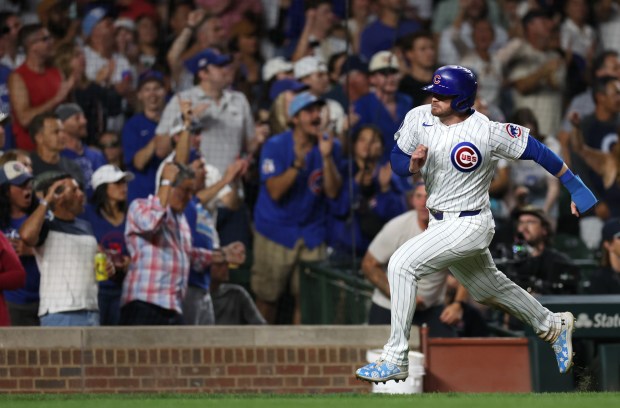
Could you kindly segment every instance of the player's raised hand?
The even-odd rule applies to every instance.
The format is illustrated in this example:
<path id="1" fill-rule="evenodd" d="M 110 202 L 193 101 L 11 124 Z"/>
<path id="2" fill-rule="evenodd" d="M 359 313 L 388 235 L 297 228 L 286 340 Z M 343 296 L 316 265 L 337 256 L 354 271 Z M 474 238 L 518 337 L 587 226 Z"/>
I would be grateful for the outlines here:
<path id="1" fill-rule="evenodd" d="M 410 160 L 409 169 L 410 173 L 415 173 L 419 172 L 426 162 L 428 153 L 428 148 L 424 145 L 418 145 L 412 155 Z"/>

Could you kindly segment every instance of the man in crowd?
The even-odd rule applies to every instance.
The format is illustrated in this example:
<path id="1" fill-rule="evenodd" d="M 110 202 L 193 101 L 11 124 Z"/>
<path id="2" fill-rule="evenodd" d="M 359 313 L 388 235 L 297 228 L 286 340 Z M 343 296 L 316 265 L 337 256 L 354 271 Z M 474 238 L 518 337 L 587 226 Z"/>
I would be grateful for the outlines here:
<path id="1" fill-rule="evenodd" d="M 32 162 L 33 175 L 37 176 L 45 172 L 52 171 L 67 173 L 71 175 L 81 186 L 85 185 L 84 175 L 79 165 L 69 158 L 62 157 L 60 153 L 64 148 L 64 143 L 61 136 L 62 124 L 55 113 L 43 113 L 33 118 L 27 131 L 32 137 L 36 144 L 36 150 L 30 154 Z"/>
<path id="2" fill-rule="evenodd" d="M 399 91 L 411 97 L 413 101 L 413 108 L 422 105 L 429 101 L 429 94 L 421 88 L 431 82 L 434 71 L 437 65 L 437 52 L 434 40 L 431 33 L 419 32 L 406 37 L 401 42 L 404 56 L 408 64 L 408 71 L 402 78 L 399 85 Z"/>
<path id="3" fill-rule="evenodd" d="M 527 245 L 526 253 L 522 254 L 524 259 L 520 260 L 513 269 L 516 273 L 515 282 L 530 292 L 541 294 L 576 294 L 579 280 L 579 273 L 567 255 L 551 247 L 551 240 L 553 236 L 553 228 L 550 220 L 542 209 L 531 206 L 527 206 L 518 210 L 515 214 L 517 225 L 517 233 Z"/>
<path id="4" fill-rule="evenodd" d="M 127 169 L 134 173 L 135 177 L 128 185 L 128 203 L 137 198 L 145 198 L 150 194 L 155 194 L 155 175 L 161 162 L 172 150 L 170 139 L 167 135 L 156 136 L 155 131 L 160 120 L 165 103 L 165 92 L 162 75 L 154 71 L 148 71 L 140 77 L 137 96 L 142 108 L 142 112 L 137 113 L 126 122 L 122 132 L 123 155 Z"/>
<path id="5" fill-rule="evenodd" d="M 176 163 L 169 163 L 164 167 L 158 193 L 147 198 L 134 200 L 128 211 L 126 230 L 126 239 L 131 261 L 123 287 L 121 318 L 121 325 L 176 325 L 183 324 L 182 301 L 187 290 L 190 265 L 197 270 L 203 270 L 213 262 L 229 262 L 240 265 L 245 259 L 245 249 L 242 244 L 234 243 L 215 251 L 194 247 L 189 225 L 184 214 L 185 209 L 195 192 L 195 173 L 187 167 Z"/>
<path id="6" fill-rule="evenodd" d="M 85 145 L 84 141 L 87 137 L 87 120 L 81 107 L 74 103 L 67 103 L 59 106 L 55 112 L 62 124 L 61 132 L 64 148 L 61 153 L 61 156 L 69 159 L 78 164 L 84 177 L 85 187 L 85 191 L 89 198 L 92 194 L 92 189 L 90 181 L 95 170 L 107 163 L 106 159 L 100 151 Z"/>
<path id="7" fill-rule="evenodd" d="M 320 114 L 326 102 L 306 91 L 296 95 L 289 107 L 289 115 L 293 124 L 293 129 L 268 139 L 263 146 L 259 163 L 261 184 L 254 216 L 256 231 L 254 238 L 254 261 L 251 282 L 259 310 L 269 323 L 276 322 L 277 302 L 290 281 L 292 294 L 297 298 L 293 322 L 301 323 L 299 303 L 299 261 L 319 260 L 325 258 L 326 218 L 327 199 L 336 197 L 341 187 L 342 181 L 337 169 L 340 152 L 339 144 L 334 142 L 334 136 L 322 131 Z"/>
<path id="8" fill-rule="evenodd" d="M 25 25 L 20 31 L 19 39 L 26 52 L 25 62 L 13 71 L 9 78 L 8 84 L 13 123 L 13 134 L 15 139 L 16 147 L 32 152 L 35 148 L 34 140 L 35 136 L 26 131 L 35 116 L 52 110 L 65 100 L 75 83 L 75 78 L 69 78 L 63 79 L 59 70 L 49 65 L 49 61 L 53 54 L 52 38 L 48 30 L 39 24 Z"/>
<path id="9" fill-rule="evenodd" d="M 359 116 L 358 126 L 372 124 L 380 129 L 384 139 L 384 152 L 381 162 L 386 163 L 395 144 L 394 135 L 403 121 L 412 104 L 411 98 L 397 91 L 400 78 L 400 66 L 397 56 L 389 51 L 380 51 L 372 57 L 369 65 L 370 77 L 370 82 L 373 87 L 371 92 L 359 99 L 355 104 L 355 111 Z"/>
<path id="10" fill-rule="evenodd" d="M 41 326 L 99 326 L 99 319 L 97 291 L 97 283 L 95 279 L 95 256 L 98 250 L 97 242 L 90 224 L 78 217 L 84 210 L 85 196 L 77 181 L 67 173 L 58 173 L 50 172 L 37 177 L 36 189 L 44 198 L 39 199 L 39 205 L 20 228 L 19 232 L 22 239 L 26 244 L 35 248 L 35 255 L 41 276 L 39 314 Z M 109 276 L 115 272 L 112 262 L 106 262 L 106 271 Z M 49 210 L 54 215 L 51 219 L 46 216 Z"/>

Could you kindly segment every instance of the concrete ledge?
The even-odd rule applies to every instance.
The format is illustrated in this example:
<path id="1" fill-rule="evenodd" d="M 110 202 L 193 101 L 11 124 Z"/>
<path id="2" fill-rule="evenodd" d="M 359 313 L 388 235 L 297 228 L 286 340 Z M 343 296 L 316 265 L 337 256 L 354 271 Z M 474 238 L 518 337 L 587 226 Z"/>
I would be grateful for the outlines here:
<path id="1" fill-rule="evenodd" d="M 310 346 L 355 346 L 373 348 L 381 348 L 390 336 L 390 326 L 217 326 L 205 327 L 199 326 L 163 327 L 106 327 L 84 328 L 8 328 L 0 330 L 0 348 L 117 348 L 138 347 L 142 348 L 175 347 L 209 347 L 213 346 L 236 347 Z M 413 326 L 410 339 L 411 349 L 420 349 L 419 330 Z"/>

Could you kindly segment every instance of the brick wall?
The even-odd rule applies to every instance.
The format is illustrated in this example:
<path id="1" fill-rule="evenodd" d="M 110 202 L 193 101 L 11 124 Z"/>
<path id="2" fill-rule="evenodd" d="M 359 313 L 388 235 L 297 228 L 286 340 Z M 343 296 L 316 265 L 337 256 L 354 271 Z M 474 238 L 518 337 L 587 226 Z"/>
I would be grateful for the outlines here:
<path id="1" fill-rule="evenodd" d="M 286 393 L 369 392 L 370 386 L 355 379 L 353 374 L 356 368 L 365 363 L 367 349 L 381 346 L 389 334 L 389 328 L 361 326 L 308 326 L 302 327 L 272 326 L 268 327 L 193 327 L 171 328 L 32 328 L 26 329 L 12 328 L 0 330 L 0 391 L 11 393 L 50 392 L 260 392 Z"/>

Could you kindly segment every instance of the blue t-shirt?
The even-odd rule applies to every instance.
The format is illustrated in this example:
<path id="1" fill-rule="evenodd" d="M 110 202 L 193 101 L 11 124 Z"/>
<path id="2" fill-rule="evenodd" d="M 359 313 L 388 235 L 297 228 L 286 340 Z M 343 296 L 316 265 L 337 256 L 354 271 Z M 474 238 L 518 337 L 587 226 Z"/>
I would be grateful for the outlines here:
<path id="1" fill-rule="evenodd" d="M 370 61 L 373 55 L 380 51 L 391 49 L 395 44 L 397 39 L 420 30 L 421 28 L 420 24 L 411 20 L 401 20 L 396 28 L 387 26 L 377 19 L 366 27 L 361 33 L 360 42 L 360 53 L 366 61 Z"/>
<path id="2" fill-rule="evenodd" d="M 372 92 L 363 96 L 355 102 L 354 109 L 359 116 L 359 120 L 356 126 L 356 129 L 364 125 L 370 124 L 376 126 L 381 130 L 384 142 L 384 149 L 381 163 L 385 163 L 389 161 L 391 152 L 395 144 L 394 135 L 398 130 L 406 115 L 412 107 L 413 103 L 410 97 L 401 93 L 396 93 L 397 115 L 394 119 L 379 99 Z"/>
<path id="3" fill-rule="evenodd" d="M 145 198 L 152 194 L 155 194 L 155 181 L 157 170 L 162 160 L 154 155 L 146 165 L 143 170 L 136 169 L 133 164 L 133 159 L 137 152 L 143 148 L 152 140 L 155 135 L 155 130 L 157 126 L 157 122 L 153 121 L 146 117 L 142 112 L 135 115 L 126 122 L 122 132 L 122 142 L 124 158 L 127 169 L 133 172 L 135 177 L 128 185 L 128 200 L 129 204 L 134 198 Z"/>
<path id="4" fill-rule="evenodd" d="M 293 135 L 291 130 L 270 138 L 263 146 L 260 157 L 260 185 L 258 198 L 254 213 L 255 225 L 257 231 L 272 241 L 292 249 L 299 238 L 303 238 L 307 247 L 311 249 L 325 242 L 326 227 L 327 199 L 323 193 L 323 161 L 317 145 L 306 156 L 306 168 L 298 173 L 296 180 L 287 193 L 277 202 L 273 201 L 269 195 L 266 186 L 267 179 L 281 174 L 291 167 L 295 159 Z M 335 140 L 332 155 L 337 166 L 341 156 L 339 143 Z"/>
<path id="5" fill-rule="evenodd" d="M 94 206 L 87 204 L 84 213 L 79 216 L 91 224 L 94 234 L 98 243 L 104 251 L 109 250 L 113 250 L 118 252 L 123 255 L 129 255 L 127 250 L 124 232 L 125 232 L 125 220 L 117 226 L 113 225 L 96 211 Z M 109 279 L 104 281 L 99 282 L 99 289 L 108 292 L 112 291 L 116 292 L 122 289 L 122 284 L 119 280 Z"/>
<path id="6" fill-rule="evenodd" d="M 0 112 L 8 114 L 10 111 L 10 104 L 8 88 L 8 78 L 11 72 L 11 69 L 5 65 L 0 64 Z M 14 143 L 12 139 L 12 133 L 8 133 L 11 131 L 11 127 L 7 122 L 4 127 L 6 133 L 4 146 L 0 146 L 0 150 L 8 150 L 14 147 Z"/>
<path id="7" fill-rule="evenodd" d="M 61 153 L 61 156 L 74 161 L 80 166 L 84 176 L 85 190 L 87 197 L 91 197 L 94 192 L 91 185 L 92 174 L 100 167 L 108 163 L 105 157 L 100 151 L 87 146 L 85 146 L 82 155 L 68 149 L 64 149 Z"/>
<path id="8" fill-rule="evenodd" d="M 7 290 L 3 291 L 4 296 L 7 301 L 18 304 L 25 304 L 37 302 L 39 301 L 39 295 L 40 273 L 34 256 L 21 256 L 20 261 L 26 272 L 26 283 L 24 287 L 14 290 Z M 3 230 L 3 234 L 7 235 L 14 231 L 18 231 L 21 226 L 29 216 L 25 216 L 15 219 L 11 219 L 9 228 Z"/>
<path id="9" fill-rule="evenodd" d="M 212 215 L 202 206 L 197 198 L 193 197 L 186 207 L 184 213 L 191 230 L 192 238 L 192 246 L 198 248 L 213 249 L 214 235 L 217 233 L 213 227 L 214 223 Z M 188 285 L 208 290 L 210 285 L 210 266 L 204 270 L 200 271 L 191 268 L 188 281 Z"/>
<path id="10" fill-rule="evenodd" d="M 381 192 L 378 176 L 379 168 L 375 170 L 371 186 L 363 187 L 355 181 L 355 176 L 359 170 L 356 164 L 352 165 L 352 178 L 349 178 L 349 161 L 342 161 L 340 168 L 340 172 L 343 177 L 343 187 L 336 199 L 330 200 L 328 226 L 329 233 L 327 243 L 339 255 L 350 255 L 353 250 L 352 236 L 354 235 L 356 255 L 363 256 L 375 235 L 385 223 L 406 211 L 406 205 L 404 197 L 404 192 L 401 188 L 400 177 L 393 172 L 391 186 L 387 192 Z M 352 207 L 354 217 L 350 217 Z"/>

